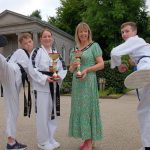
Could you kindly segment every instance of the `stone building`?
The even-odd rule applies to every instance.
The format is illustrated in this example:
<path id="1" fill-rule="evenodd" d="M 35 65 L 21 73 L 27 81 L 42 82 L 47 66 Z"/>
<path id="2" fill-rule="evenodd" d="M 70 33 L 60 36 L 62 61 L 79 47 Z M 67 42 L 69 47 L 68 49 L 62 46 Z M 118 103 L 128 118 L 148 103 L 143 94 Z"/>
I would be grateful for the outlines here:
<path id="1" fill-rule="evenodd" d="M 24 16 L 24 15 L 13 12 L 9 10 L 6 10 L 1 13 L 0 14 L 0 34 L 2 34 L 6 36 L 8 40 L 8 45 L 5 47 L 0 49 L 1 53 L 3 53 L 4 56 L 8 56 L 10 53 L 18 48 L 19 48 L 18 38 L 21 32 L 28 32 L 32 33 L 35 46 L 35 47 L 39 46 L 39 34 L 43 28 L 49 28 L 52 32 L 55 42 L 56 47 L 57 49 L 62 55 L 67 64 L 69 64 L 69 54 L 70 50 L 74 45 L 74 39 L 72 36 L 65 32 L 46 22 L 33 17 Z"/>

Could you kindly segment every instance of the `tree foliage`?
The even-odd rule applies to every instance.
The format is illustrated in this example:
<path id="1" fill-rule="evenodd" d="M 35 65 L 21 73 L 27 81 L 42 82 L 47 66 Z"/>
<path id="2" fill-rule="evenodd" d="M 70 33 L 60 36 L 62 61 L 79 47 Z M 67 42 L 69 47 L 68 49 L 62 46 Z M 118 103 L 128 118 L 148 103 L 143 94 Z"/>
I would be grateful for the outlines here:
<path id="1" fill-rule="evenodd" d="M 67 32 L 73 35 L 74 35 L 74 31 L 77 24 L 82 21 L 82 13 L 86 11 L 86 6 L 84 4 L 84 0 L 60 0 L 62 5 L 62 6 L 57 9 L 57 16 L 55 17 L 50 17 L 48 18 L 48 22 Z"/>
<path id="2" fill-rule="evenodd" d="M 118 45 L 121 41 L 120 30 L 120 26 L 123 22 L 130 21 L 134 21 L 137 23 L 138 27 L 139 35 L 146 39 L 150 32 L 150 20 L 148 17 L 148 12 L 146 11 L 145 0 L 91 0 L 93 1 L 85 0 L 61 0 L 61 2 L 62 6 L 58 8 L 57 12 L 57 16 L 55 18 L 49 17 L 49 22 L 69 33 L 73 35 L 76 26 L 79 22 L 83 21 L 87 22 L 90 26 L 93 34 L 93 39 L 100 44 L 104 52 L 104 57 L 105 59 L 109 59 L 110 51 L 114 46 Z"/>
<path id="3" fill-rule="evenodd" d="M 33 11 L 31 15 L 30 16 L 30 17 L 34 17 L 38 19 L 42 20 L 41 13 L 41 11 L 40 10 L 36 10 L 34 11 Z"/>
<path id="4" fill-rule="evenodd" d="M 123 22 L 130 21 L 134 21 L 138 24 L 139 34 L 144 37 L 145 37 L 147 33 L 147 23 L 148 19 L 144 0 L 125 0 L 127 1 L 121 0 L 94 0 L 90 3 L 88 0 L 84 0 L 88 8 L 86 12 L 83 13 L 83 20 L 84 20 L 91 26 L 95 40 L 99 42 L 102 47 L 104 51 L 104 55 L 106 59 L 109 59 L 109 54 L 112 47 L 117 45 L 121 42 L 120 31 L 120 26 Z"/>

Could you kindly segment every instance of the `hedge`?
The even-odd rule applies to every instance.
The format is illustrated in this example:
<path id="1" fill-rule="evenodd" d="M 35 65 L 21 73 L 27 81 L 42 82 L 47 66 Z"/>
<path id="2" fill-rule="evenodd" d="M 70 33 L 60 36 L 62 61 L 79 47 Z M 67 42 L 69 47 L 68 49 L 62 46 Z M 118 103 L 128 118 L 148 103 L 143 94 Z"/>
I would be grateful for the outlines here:
<path id="1" fill-rule="evenodd" d="M 103 78 L 105 78 L 106 82 L 105 84 L 105 88 L 106 90 L 110 90 L 110 94 L 113 93 L 123 93 L 127 90 L 126 89 L 124 85 L 124 80 L 126 77 L 127 76 L 132 72 L 132 68 L 130 68 L 130 66 L 128 71 L 124 73 L 120 73 L 117 68 L 113 69 L 110 68 L 110 64 L 109 61 L 105 61 L 105 66 L 103 70 L 97 71 L 97 77 L 98 79 Z"/>
<path id="2" fill-rule="evenodd" d="M 129 71 L 128 71 L 124 73 L 120 73 L 117 68 L 113 69 L 110 68 L 110 64 L 109 61 L 105 61 L 105 65 L 104 69 L 96 72 L 97 76 L 98 83 L 99 85 L 99 79 L 101 78 L 105 78 L 106 81 L 105 86 L 105 90 L 108 90 L 110 94 L 119 93 L 117 94 L 122 93 L 123 93 L 127 90 L 126 89 L 124 85 L 124 80 L 128 74 L 129 75 L 132 71 L 132 69 L 133 68 L 129 67 Z M 64 94 L 71 93 L 72 79 L 72 73 L 71 73 L 68 71 L 66 78 L 65 78 L 61 87 L 61 94 Z"/>

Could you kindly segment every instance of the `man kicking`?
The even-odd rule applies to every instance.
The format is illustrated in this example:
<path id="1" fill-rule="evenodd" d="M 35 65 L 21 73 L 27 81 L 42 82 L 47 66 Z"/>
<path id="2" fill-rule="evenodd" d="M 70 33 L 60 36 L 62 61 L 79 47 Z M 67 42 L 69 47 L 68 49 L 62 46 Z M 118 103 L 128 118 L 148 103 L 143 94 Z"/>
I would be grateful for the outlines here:
<path id="1" fill-rule="evenodd" d="M 138 88 L 138 96 L 140 100 L 139 102 L 138 109 L 138 117 L 140 126 L 141 138 L 143 146 L 140 150 L 150 150 L 150 79 L 149 81 L 150 73 L 150 44 L 146 43 L 144 39 L 140 38 L 137 34 L 137 28 L 136 23 L 132 22 L 126 22 L 121 25 L 121 31 L 122 37 L 125 42 L 114 48 L 111 52 L 111 68 L 115 68 L 117 66 L 120 72 L 124 72 L 128 69 L 126 65 L 125 64 L 121 64 L 121 56 L 125 55 L 129 55 L 132 60 L 138 69 L 126 78 L 125 82 L 125 86 L 133 89 Z"/>
<path id="2" fill-rule="evenodd" d="M 21 44 L 21 49 L 17 49 L 11 56 L 6 59 L 3 55 L 0 54 L 0 83 L 2 84 L 4 95 L 6 110 L 6 133 L 8 138 L 7 143 L 6 150 L 23 150 L 27 148 L 27 146 L 23 144 L 17 142 L 16 137 L 16 127 L 17 119 L 19 111 L 19 95 L 22 83 L 23 75 L 22 73 L 24 72 L 28 73 L 28 69 L 29 55 L 33 49 L 33 43 L 31 34 L 27 33 L 22 33 L 19 38 L 20 46 Z M 1 38 L 0 40 L 1 42 Z"/>

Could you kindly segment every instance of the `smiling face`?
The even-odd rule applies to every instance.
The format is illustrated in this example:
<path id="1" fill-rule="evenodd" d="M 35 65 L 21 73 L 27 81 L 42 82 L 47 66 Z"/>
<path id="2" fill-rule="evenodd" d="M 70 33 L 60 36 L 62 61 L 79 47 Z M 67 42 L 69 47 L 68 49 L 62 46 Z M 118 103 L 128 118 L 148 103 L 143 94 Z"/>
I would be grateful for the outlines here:
<path id="1" fill-rule="evenodd" d="M 92 34 L 89 26 L 87 26 L 89 25 L 83 22 L 82 22 L 78 24 L 76 28 L 75 35 L 75 39 L 77 46 L 78 47 L 79 47 L 84 44 L 88 44 L 92 42 Z"/>
<path id="2" fill-rule="evenodd" d="M 41 35 L 40 38 L 41 43 L 46 49 L 50 49 L 51 46 L 53 41 L 52 34 L 50 31 L 46 30 L 44 30 Z"/>
<path id="3" fill-rule="evenodd" d="M 138 32 L 134 29 L 132 29 L 134 28 L 129 25 L 126 25 L 128 26 L 124 26 L 121 30 L 121 33 L 122 37 L 125 41 L 129 38 L 135 36 L 137 33 Z"/>
<path id="4" fill-rule="evenodd" d="M 85 27 L 81 27 L 83 28 L 79 28 L 78 32 L 78 36 L 79 40 L 81 43 L 88 42 L 89 37 L 89 33 L 87 28 Z"/>

